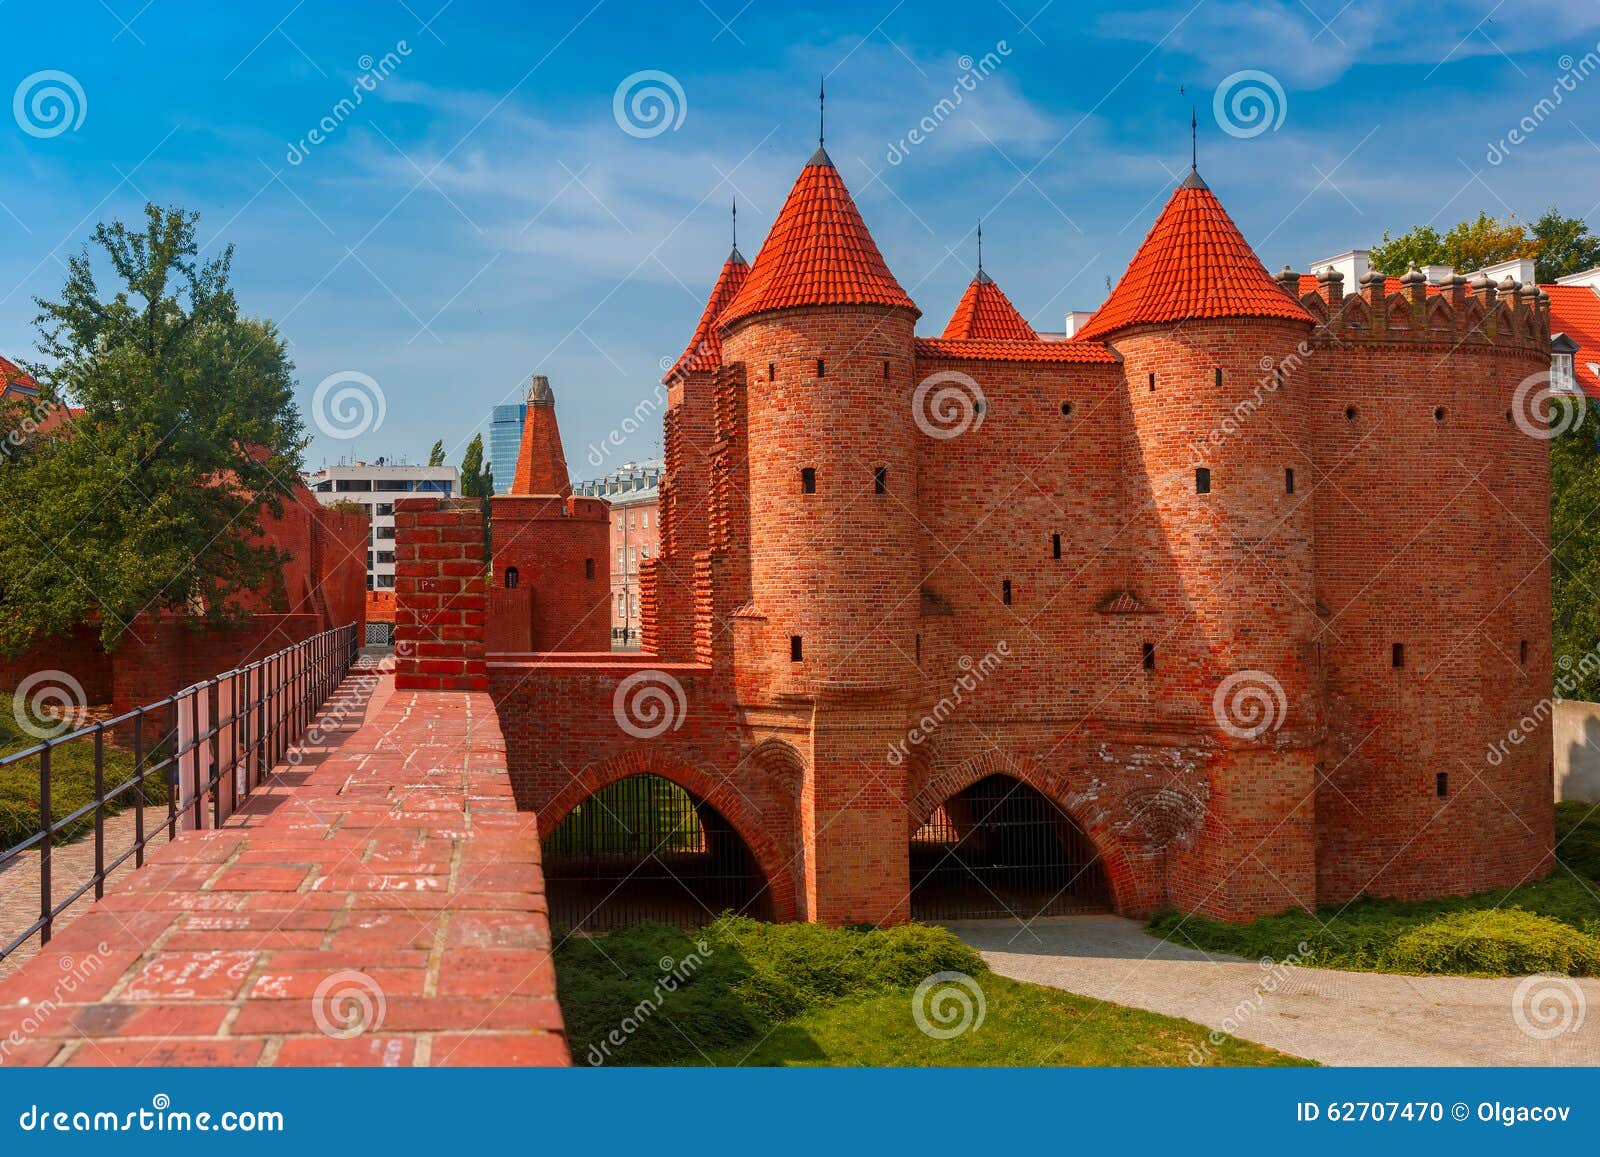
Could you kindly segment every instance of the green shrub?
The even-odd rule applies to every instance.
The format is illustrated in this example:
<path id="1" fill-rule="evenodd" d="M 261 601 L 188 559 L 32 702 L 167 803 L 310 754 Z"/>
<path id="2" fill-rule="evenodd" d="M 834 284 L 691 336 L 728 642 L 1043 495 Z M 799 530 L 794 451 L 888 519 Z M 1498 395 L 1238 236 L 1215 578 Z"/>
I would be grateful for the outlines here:
<path id="1" fill-rule="evenodd" d="M 1600 974 L 1600 941 L 1554 919 L 1515 909 L 1463 911 L 1420 924 L 1397 937 L 1385 955 L 1385 963 L 1392 971 L 1427 974 L 1512 975 L 1552 972 L 1583 976 Z"/>
<path id="2" fill-rule="evenodd" d="M 958 971 L 975 974 L 986 970 L 980 956 L 945 929 L 912 924 L 881 930 L 841 929 L 801 923 L 769 924 L 728 915 L 695 932 L 650 923 L 600 937 L 566 937 L 555 952 L 560 1000 L 575 1062 L 644 1065 L 700 1060 L 701 1053 L 757 1041 L 779 1022 L 845 1000 L 910 989 L 935 972 Z"/>
<path id="3" fill-rule="evenodd" d="M 1591 880 L 1600 881 L 1600 807 L 1590 803 L 1566 802 L 1556 805 L 1556 854 L 1559 861 L 1572 871 Z"/>

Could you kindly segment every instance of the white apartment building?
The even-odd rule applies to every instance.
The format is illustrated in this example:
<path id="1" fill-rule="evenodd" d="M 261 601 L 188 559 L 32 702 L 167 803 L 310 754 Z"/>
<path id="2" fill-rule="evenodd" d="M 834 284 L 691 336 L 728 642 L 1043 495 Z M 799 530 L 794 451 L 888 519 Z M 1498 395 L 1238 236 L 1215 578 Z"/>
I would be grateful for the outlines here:
<path id="1" fill-rule="evenodd" d="M 367 507 L 371 518 L 367 559 L 367 589 L 388 591 L 394 589 L 394 501 L 409 495 L 457 496 L 459 491 L 458 470 L 449 466 L 430 467 L 388 462 L 384 458 L 372 463 L 357 461 L 328 466 L 306 476 L 306 483 L 323 506 L 343 502 L 355 502 Z"/>

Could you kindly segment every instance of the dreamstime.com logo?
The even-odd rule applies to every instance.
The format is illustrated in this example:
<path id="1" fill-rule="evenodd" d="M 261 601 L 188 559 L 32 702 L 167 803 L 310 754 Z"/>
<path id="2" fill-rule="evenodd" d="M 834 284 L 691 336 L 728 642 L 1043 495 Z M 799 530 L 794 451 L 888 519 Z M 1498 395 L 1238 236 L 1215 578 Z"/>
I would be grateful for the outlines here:
<path id="1" fill-rule="evenodd" d="M 948 1040 L 981 1027 L 986 1014 L 986 1000 L 981 987 L 972 976 L 958 971 L 944 971 L 929 976 L 919 984 L 912 997 L 912 1017 L 918 1028 L 926 1035 L 935 1039 Z"/>
<path id="2" fill-rule="evenodd" d="M 687 715 L 688 706 L 686 693 L 678 680 L 668 673 L 657 670 L 645 670 L 631 674 L 619 682 L 613 697 L 613 711 L 616 721 L 623 731 L 635 738 L 652 739 L 672 730 L 680 730 Z"/>
<path id="3" fill-rule="evenodd" d="M 28 135 L 42 139 L 54 138 L 70 131 L 76 131 L 83 123 L 87 113 L 87 99 L 81 84 L 71 74 L 58 70 L 42 70 L 25 77 L 16 88 L 13 99 L 13 112 L 16 123 Z"/>
<path id="4" fill-rule="evenodd" d="M 313 996 L 313 1020 L 322 1035 L 337 1039 L 348 1039 L 380 1029 L 386 1013 L 386 997 L 380 985 L 370 976 L 360 971 L 346 970 L 327 975 L 318 985 Z"/>
<path id="5" fill-rule="evenodd" d="M 1566 393 L 1555 386 L 1550 371 L 1544 370 L 1529 376 L 1519 383 L 1513 393 L 1511 411 L 1514 424 L 1527 436 L 1540 440 L 1552 440 L 1580 426 L 1587 406 L 1581 398 Z"/>
<path id="6" fill-rule="evenodd" d="M 1243 139 L 1253 138 L 1280 128 L 1287 114 L 1287 98 L 1280 82 L 1271 74 L 1260 70 L 1248 69 L 1234 72 L 1222 80 L 1215 91 L 1212 110 L 1218 125 L 1229 135 Z"/>
<path id="7" fill-rule="evenodd" d="M 986 406 L 984 392 L 973 378 L 958 371 L 949 370 L 935 373 L 923 380 L 915 389 L 912 400 L 913 418 L 919 429 L 929 437 L 940 440 L 952 439 L 981 426 Z"/>
<path id="8" fill-rule="evenodd" d="M 331 438 L 342 440 L 352 439 L 380 429 L 386 414 L 386 397 L 378 382 L 366 373 L 346 369 L 327 376 L 316 387 L 312 400 L 312 415 L 317 428 Z"/>
<path id="9" fill-rule="evenodd" d="M 635 72 L 624 78 L 615 91 L 613 99 L 613 115 L 618 126 L 628 135 L 642 139 L 652 138 L 681 127 L 687 114 L 687 97 L 681 84 L 672 74 L 652 69 Z"/>
<path id="10" fill-rule="evenodd" d="M 52 669 L 33 673 L 20 681 L 13 693 L 13 715 L 19 729 L 32 738 L 43 740 L 57 737 L 72 729 L 81 720 L 81 713 L 87 704 L 86 692 L 80 682 L 68 672 Z"/>
<path id="11" fill-rule="evenodd" d="M 1540 973 L 1527 977 L 1518 986 L 1512 999 L 1512 1019 L 1523 1033 L 1536 1040 L 1550 1040 L 1567 1033 L 1576 1033 L 1583 1025 L 1586 1014 L 1586 997 L 1576 980 L 1561 974 Z"/>
<path id="12" fill-rule="evenodd" d="M 1270 674 L 1257 670 L 1243 670 L 1230 675 L 1219 684 L 1213 696 L 1213 716 L 1219 728 L 1232 737 L 1243 740 L 1253 740 L 1282 727 L 1288 711 L 1287 697 L 1282 685 Z"/>

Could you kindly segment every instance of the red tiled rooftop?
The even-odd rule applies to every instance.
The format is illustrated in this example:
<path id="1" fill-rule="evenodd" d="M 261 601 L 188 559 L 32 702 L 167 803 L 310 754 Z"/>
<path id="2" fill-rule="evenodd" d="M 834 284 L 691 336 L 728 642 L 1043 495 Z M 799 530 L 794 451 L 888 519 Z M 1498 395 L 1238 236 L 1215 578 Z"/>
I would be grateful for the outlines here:
<path id="1" fill-rule="evenodd" d="M 665 383 L 684 373 L 699 371 L 714 371 L 721 366 L 721 344 L 717 321 L 748 279 L 750 268 L 736 246 L 724 264 L 688 346 L 663 379 Z"/>
<path id="2" fill-rule="evenodd" d="M 1211 190 L 1193 173 L 1172 196 L 1107 301 L 1077 336 L 1078 340 L 1100 337 L 1132 325 L 1166 323 L 1196 318 L 1259 317 L 1311 321 L 1304 308 L 1290 299 L 1267 271 Z"/>
<path id="3" fill-rule="evenodd" d="M 921 359 L 947 358 L 953 359 L 1050 362 L 1099 363 L 1116 364 L 1117 359 L 1103 343 L 1093 341 L 993 340 L 962 340 L 918 338 L 915 343 L 915 355 Z"/>
<path id="4" fill-rule="evenodd" d="M 981 270 L 970 284 L 941 336 L 942 340 L 984 340 L 1039 341 L 1035 331 L 1016 309 L 994 281 Z"/>
<path id="5" fill-rule="evenodd" d="M 759 312 L 810 305 L 871 304 L 917 309 L 888 268 L 843 181 L 825 151 L 819 148 L 800 174 L 757 257 L 744 284 L 718 322 L 722 326 Z"/>
<path id="6" fill-rule="evenodd" d="M 1574 370 L 1577 382 L 1587 394 L 1600 398 L 1600 373 L 1595 368 L 1600 362 L 1600 295 L 1590 286 L 1568 286 L 1550 284 L 1539 287 L 1550 296 L 1550 326 L 1553 333 L 1564 333 L 1579 345 L 1579 351 L 1574 356 Z"/>
<path id="7" fill-rule="evenodd" d="M 0 394 L 13 385 L 32 390 L 37 390 L 37 384 L 35 380 L 14 363 L 4 356 L 0 356 Z"/>

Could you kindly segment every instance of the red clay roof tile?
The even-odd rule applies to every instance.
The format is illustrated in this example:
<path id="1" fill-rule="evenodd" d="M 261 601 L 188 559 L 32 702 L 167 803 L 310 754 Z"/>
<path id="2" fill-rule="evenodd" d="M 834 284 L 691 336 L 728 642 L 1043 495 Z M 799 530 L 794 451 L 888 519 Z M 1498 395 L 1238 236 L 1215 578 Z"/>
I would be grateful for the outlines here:
<path id="1" fill-rule="evenodd" d="M 1038 335 L 1012 304 L 989 275 L 981 271 L 971 282 L 941 336 L 942 340 L 985 340 L 1038 341 Z"/>
<path id="2" fill-rule="evenodd" d="M 720 327 L 759 312 L 807 305 L 870 304 L 904 307 L 916 311 L 916 307 L 889 270 L 844 183 L 825 151 L 820 148 L 801 172 L 756 259 L 743 286 L 719 320 Z"/>
<path id="3" fill-rule="evenodd" d="M 1574 372 L 1579 385 L 1589 396 L 1600 397 L 1600 338 L 1600 295 L 1590 286 L 1567 286 L 1548 284 L 1539 287 L 1550 296 L 1550 323 L 1552 332 L 1562 332 L 1579 344 L 1579 351 L 1574 356 Z"/>
<path id="4" fill-rule="evenodd" d="M 1287 295 L 1262 264 L 1210 189 L 1193 173 L 1172 196 L 1107 301 L 1075 338 L 1101 337 L 1128 326 L 1179 321 L 1192 318 L 1263 317 L 1310 321 L 1310 315 Z"/>
<path id="5" fill-rule="evenodd" d="M 948 358 L 971 360 L 1100 363 L 1116 364 L 1117 358 L 1104 344 L 1096 341 L 1045 341 L 1036 338 L 1029 340 L 1000 340 L 986 339 L 964 340 L 918 338 L 915 342 L 916 357 L 923 359 Z"/>
<path id="6" fill-rule="evenodd" d="M 662 380 L 667 383 L 682 374 L 695 371 L 714 371 L 721 367 L 721 344 L 717 321 L 746 282 L 751 268 L 735 246 L 724 264 L 688 346 Z"/>

